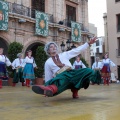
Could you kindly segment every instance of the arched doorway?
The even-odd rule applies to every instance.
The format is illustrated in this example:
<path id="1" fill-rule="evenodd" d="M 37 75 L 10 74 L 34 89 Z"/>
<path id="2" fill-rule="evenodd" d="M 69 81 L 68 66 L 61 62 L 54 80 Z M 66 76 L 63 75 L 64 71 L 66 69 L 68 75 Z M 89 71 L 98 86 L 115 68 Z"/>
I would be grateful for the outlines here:
<path id="1" fill-rule="evenodd" d="M 32 50 L 32 56 L 35 57 L 36 51 L 36 50 L 38 47 L 39 46 L 44 46 L 44 44 L 37 42 L 35 43 L 33 43 L 29 46 L 28 47 L 25 52 L 25 54 L 28 50 Z"/>
<path id="2" fill-rule="evenodd" d="M 2 54 L 8 55 L 8 51 L 7 53 L 8 49 L 8 44 L 4 39 L 0 37 L 0 47 L 4 48 L 4 53 Z"/>

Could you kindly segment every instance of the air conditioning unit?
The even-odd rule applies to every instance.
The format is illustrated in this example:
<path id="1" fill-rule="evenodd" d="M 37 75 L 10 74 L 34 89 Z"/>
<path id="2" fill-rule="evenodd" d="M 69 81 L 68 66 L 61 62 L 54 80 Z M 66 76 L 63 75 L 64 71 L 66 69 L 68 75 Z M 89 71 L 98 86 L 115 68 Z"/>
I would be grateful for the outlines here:
<path id="1" fill-rule="evenodd" d="M 65 30 L 65 28 L 60 28 L 58 29 L 60 32 L 64 32 Z"/>

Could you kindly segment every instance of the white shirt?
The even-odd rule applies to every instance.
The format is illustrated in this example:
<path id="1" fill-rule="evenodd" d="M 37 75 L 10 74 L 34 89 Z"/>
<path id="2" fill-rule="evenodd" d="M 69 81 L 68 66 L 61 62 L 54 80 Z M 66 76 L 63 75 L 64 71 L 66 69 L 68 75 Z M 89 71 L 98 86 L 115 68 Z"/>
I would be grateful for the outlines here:
<path id="1" fill-rule="evenodd" d="M 25 67 L 26 63 L 32 63 L 34 68 L 35 67 L 37 66 L 33 57 L 29 58 L 30 57 L 26 56 L 23 62 L 22 67 Z"/>
<path id="2" fill-rule="evenodd" d="M 105 63 L 108 64 L 113 67 L 116 66 L 108 57 L 107 59 L 103 59 L 102 62 L 103 66 Z"/>
<path id="3" fill-rule="evenodd" d="M 86 68 L 86 67 L 81 60 L 79 62 L 75 61 L 73 64 L 73 69 L 75 69 L 75 65 L 81 65 L 83 67 L 81 68 Z"/>
<path id="4" fill-rule="evenodd" d="M 0 62 L 3 62 L 8 66 L 12 65 L 11 64 L 10 60 L 5 56 L 4 55 L 0 55 Z"/>
<path id="5" fill-rule="evenodd" d="M 20 66 L 22 67 L 23 61 L 23 59 L 20 59 L 19 58 L 15 59 L 12 63 L 12 65 L 13 69 L 18 68 L 16 67 Z"/>
<path id="6" fill-rule="evenodd" d="M 67 66 L 68 66 L 72 68 L 72 66 L 69 60 L 74 57 L 75 57 L 81 53 L 81 52 L 85 51 L 88 47 L 89 46 L 88 43 L 86 43 L 82 45 L 69 51 L 68 51 L 58 54 L 59 56 L 59 58 L 63 65 L 64 63 L 66 67 Z M 46 82 L 53 78 L 54 77 L 56 72 L 60 69 L 54 62 L 51 57 L 45 62 L 45 82 Z"/>
<path id="7" fill-rule="evenodd" d="M 104 65 L 100 62 L 94 62 L 92 66 L 92 69 L 100 69 L 101 70 L 103 66 Z"/>

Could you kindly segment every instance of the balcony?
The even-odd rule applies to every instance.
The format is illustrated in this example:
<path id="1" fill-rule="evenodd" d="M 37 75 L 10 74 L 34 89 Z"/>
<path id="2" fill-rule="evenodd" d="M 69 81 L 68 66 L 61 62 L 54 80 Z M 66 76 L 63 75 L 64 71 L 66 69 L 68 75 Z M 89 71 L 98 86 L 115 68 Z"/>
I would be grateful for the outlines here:
<path id="1" fill-rule="evenodd" d="M 78 4 L 80 0 L 68 0 L 70 1 Z"/>
<path id="2" fill-rule="evenodd" d="M 28 7 L 26 7 L 22 5 L 15 3 L 10 3 L 9 1 L 8 5 L 9 3 L 9 12 L 12 13 L 21 15 L 31 18 L 35 19 L 35 9 L 32 9 Z M 53 15 L 49 14 L 48 13 L 48 18 L 49 22 L 53 23 Z"/>
<path id="3" fill-rule="evenodd" d="M 116 49 L 116 53 L 117 57 L 120 57 L 120 49 Z"/>
<path id="4" fill-rule="evenodd" d="M 70 21 L 66 19 L 63 20 L 63 25 L 64 25 L 71 28 L 71 21 Z M 80 22 L 81 26 L 81 30 L 84 31 L 89 32 L 89 30 L 81 23 Z"/>

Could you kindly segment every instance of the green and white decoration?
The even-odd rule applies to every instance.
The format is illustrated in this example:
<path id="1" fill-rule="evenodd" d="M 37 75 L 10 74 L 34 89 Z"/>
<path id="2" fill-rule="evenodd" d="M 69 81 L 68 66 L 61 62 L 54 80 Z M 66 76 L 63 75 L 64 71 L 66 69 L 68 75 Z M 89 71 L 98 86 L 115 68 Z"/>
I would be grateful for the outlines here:
<path id="1" fill-rule="evenodd" d="M 37 35 L 46 36 L 44 37 L 48 36 L 48 15 L 44 13 L 37 11 L 36 12 L 36 31 L 35 31 Z"/>
<path id="2" fill-rule="evenodd" d="M 0 1 L 0 30 L 8 30 L 8 9 L 9 11 L 8 3 L 6 2 Z"/>
<path id="3" fill-rule="evenodd" d="M 75 22 L 71 21 L 71 37 L 72 41 L 77 42 L 81 42 L 81 27 L 80 23 Z"/>

